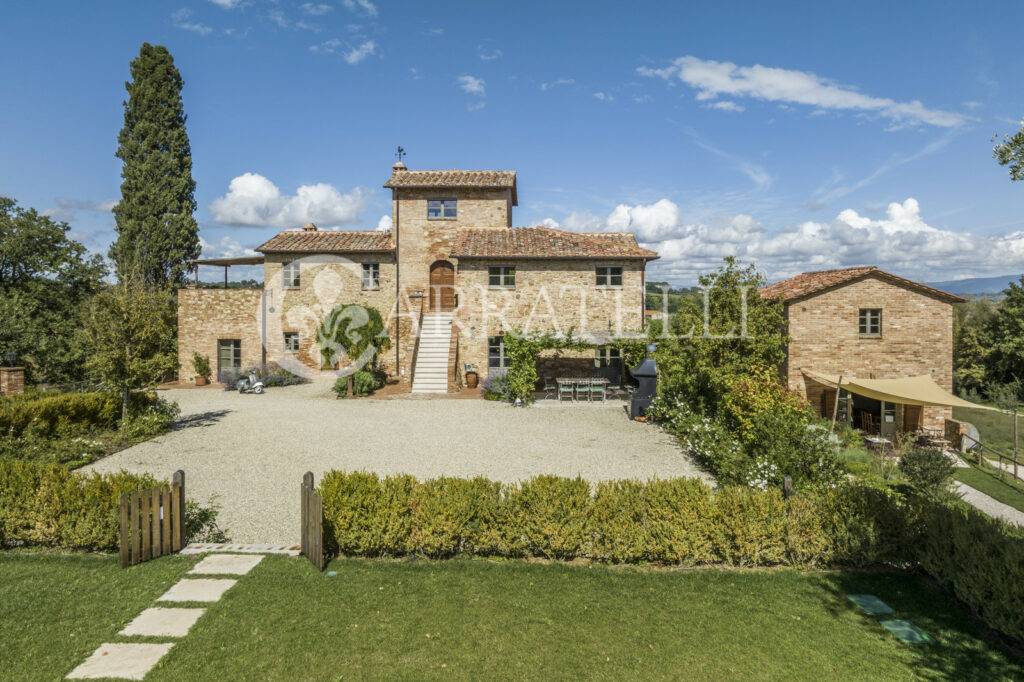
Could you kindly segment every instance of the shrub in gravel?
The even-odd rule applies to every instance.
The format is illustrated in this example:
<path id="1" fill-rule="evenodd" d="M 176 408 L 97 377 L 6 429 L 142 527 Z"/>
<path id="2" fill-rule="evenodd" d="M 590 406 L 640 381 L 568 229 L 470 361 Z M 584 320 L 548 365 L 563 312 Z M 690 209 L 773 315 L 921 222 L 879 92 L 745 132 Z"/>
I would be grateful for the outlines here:
<path id="1" fill-rule="evenodd" d="M 117 426 L 121 415 L 121 396 L 109 393 L 43 393 L 32 399 L 0 401 L 0 433 L 9 436 L 19 436 L 30 427 L 35 436 L 48 437 L 59 434 L 63 435 L 75 429 L 110 428 Z M 156 394 L 151 392 L 136 392 L 131 395 L 131 414 L 138 414 L 159 402 Z"/>

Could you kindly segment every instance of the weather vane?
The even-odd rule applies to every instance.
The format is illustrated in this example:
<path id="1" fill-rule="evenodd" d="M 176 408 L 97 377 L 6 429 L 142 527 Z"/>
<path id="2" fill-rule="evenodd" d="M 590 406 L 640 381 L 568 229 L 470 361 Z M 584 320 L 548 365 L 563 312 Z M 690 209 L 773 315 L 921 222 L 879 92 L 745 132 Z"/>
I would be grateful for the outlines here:
<path id="1" fill-rule="evenodd" d="M 398 162 L 402 162 L 403 158 L 406 154 L 406 152 L 402 146 L 398 146 L 397 151 L 395 155 L 398 161 Z"/>

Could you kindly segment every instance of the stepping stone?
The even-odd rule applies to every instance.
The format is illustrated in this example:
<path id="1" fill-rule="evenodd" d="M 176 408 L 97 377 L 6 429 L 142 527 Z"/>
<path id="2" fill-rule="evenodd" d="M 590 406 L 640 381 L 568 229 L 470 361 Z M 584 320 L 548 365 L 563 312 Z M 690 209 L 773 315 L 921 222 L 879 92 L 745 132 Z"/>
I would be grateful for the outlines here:
<path id="1" fill-rule="evenodd" d="M 153 607 L 144 611 L 119 633 L 124 636 L 183 637 L 187 634 L 189 630 L 202 615 L 206 609 L 198 608 L 175 608 Z"/>
<path id="2" fill-rule="evenodd" d="M 901 640 L 908 643 L 920 643 L 929 644 L 934 642 L 933 638 L 910 621 L 904 620 L 886 620 L 879 623 L 885 628 Z"/>
<path id="3" fill-rule="evenodd" d="M 888 615 L 893 613 L 893 609 L 873 595 L 867 594 L 847 594 L 847 598 L 861 609 L 861 610 L 870 615 Z"/>
<path id="4" fill-rule="evenodd" d="M 218 601 L 221 596 L 238 581 L 231 579 L 207 579 L 183 579 L 168 590 L 158 601 L 180 601 L 213 602 Z"/>
<path id="5" fill-rule="evenodd" d="M 262 561 L 263 555 L 216 554 L 212 554 L 200 561 L 189 573 L 194 574 L 223 574 L 244 575 Z"/>
<path id="6" fill-rule="evenodd" d="M 124 643 L 105 643 L 100 646 L 94 654 L 70 673 L 66 678 L 76 679 L 116 678 L 142 680 L 145 676 L 172 647 L 174 643 L 158 644 Z"/>

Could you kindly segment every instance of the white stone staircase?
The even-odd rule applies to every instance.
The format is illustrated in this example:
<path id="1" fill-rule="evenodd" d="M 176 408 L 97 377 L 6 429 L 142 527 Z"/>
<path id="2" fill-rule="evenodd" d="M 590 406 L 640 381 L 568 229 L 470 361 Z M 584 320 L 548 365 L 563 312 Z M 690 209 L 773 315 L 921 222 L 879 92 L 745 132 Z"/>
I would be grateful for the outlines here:
<path id="1" fill-rule="evenodd" d="M 424 313 L 411 391 L 415 393 L 446 393 L 448 389 L 449 354 L 452 330 L 453 313 L 449 312 Z"/>

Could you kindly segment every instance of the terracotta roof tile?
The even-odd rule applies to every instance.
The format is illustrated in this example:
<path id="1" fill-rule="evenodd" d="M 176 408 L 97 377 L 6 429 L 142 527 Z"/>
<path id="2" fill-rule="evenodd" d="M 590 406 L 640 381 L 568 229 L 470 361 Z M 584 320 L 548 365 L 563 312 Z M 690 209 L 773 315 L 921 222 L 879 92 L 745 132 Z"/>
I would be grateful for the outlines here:
<path id="1" fill-rule="evenodd" d="M 451 252 L 451 257 L 500 258 L 641 258 L 652 260 L 659 258 L 657 253 L 640 247 L 632 233 L 575 233 L 543 227 L 526 228 L 460 228 Z"/>
<path id="2" fill-rule="evenodd" d="M 508 188 L 512 190 L 513 205 L 517 204 L 516 171 L 472 170 L 403 170 L 394 170 L 388 182 L 384 184 L 384 188 Z"/>
<path id="3" fill-rule="evenodd" d="M 767 299 L 781 298 L 787 302 L 799 299 L 830 288 L 843 285 L 868 276 L 874 276 L 905 287 L 952 302 L 965 300 L 958 296 L 881 270 L 875 266 L 857 266 L 848 268 L 807 272 L 782 281 L 771 284 L 759 289 L 761 297 Z"/>
<path id="4" fill-rule="evenodd" d="M 302 230 L 290 230 L 281 232 L 257 248 L 257 252 L 330 253 L 365 252 L 386 252 L 395 250 L 391 231 L 358 230 L 354 231 L 343 231 L 321 230 L 314 231 Z"/>

